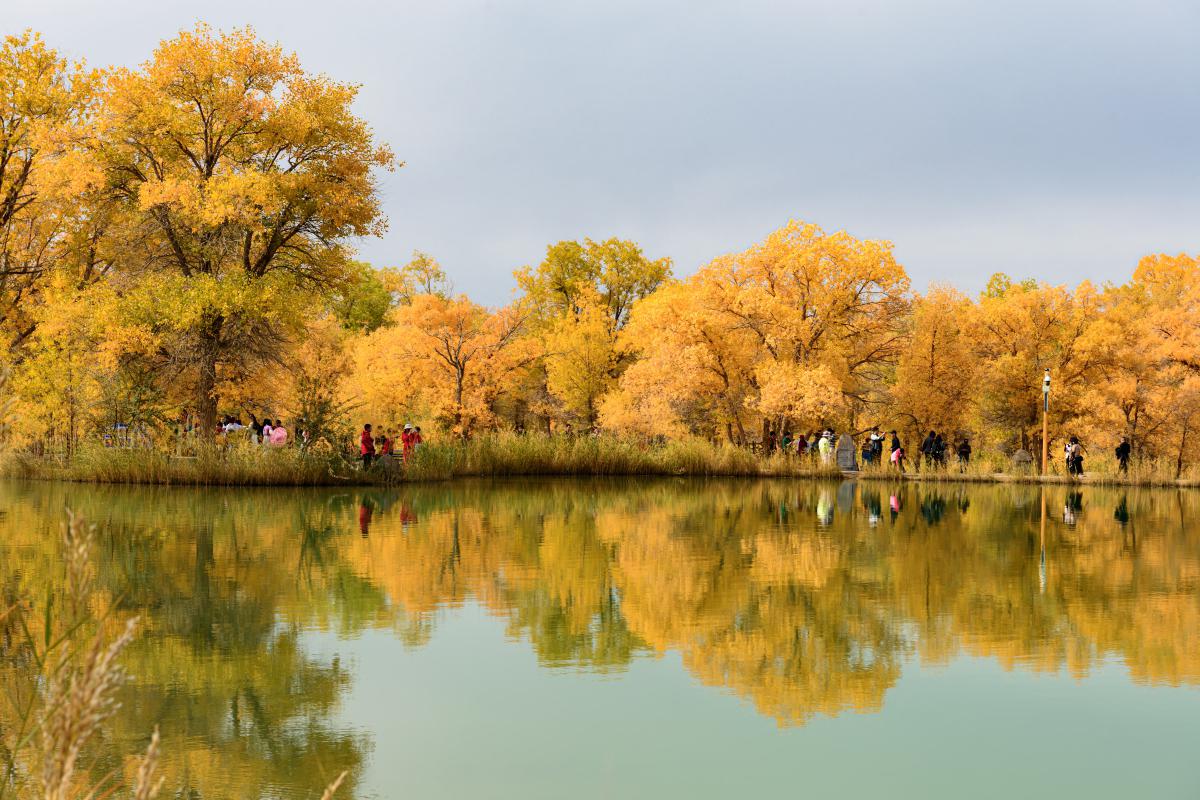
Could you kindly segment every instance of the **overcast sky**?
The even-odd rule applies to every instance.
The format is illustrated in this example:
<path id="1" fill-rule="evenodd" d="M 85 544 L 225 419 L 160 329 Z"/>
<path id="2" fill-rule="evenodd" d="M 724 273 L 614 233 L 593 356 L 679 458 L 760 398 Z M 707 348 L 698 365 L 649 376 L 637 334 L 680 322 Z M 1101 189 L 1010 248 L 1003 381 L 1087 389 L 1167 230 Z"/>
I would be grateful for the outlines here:
<path id="1" fill-rule="evenodd" d="M 1143 253 L 1200 251 L 1200 4 L 1192 0 L 981 2 L 834 0 L 827 2 L 548 2 L 309 0 L 209 0 L 204 4 L 149 0 L 0 0 L 6 33 L 33 27 L 54 46 L 93 65 L 140 63 L 160 40 L 203 19 L 222 29 L 247 24 L 299 54 L 306 68 L 363 85 L 358 110 L 408 165 L 382 180 L 390 233 L 359 245 L 363 256 L 377 265 L 402 264 L 415 247 L 437 256 L 459 289 L 488 304 L 505 302 L 513 286 L 512 269 L 540 261 L 547 243 L 568 238 L 617 236 L 637 240 L 651 257 L 670 256 L 683 276 L 719 254 L 743 249 L 794 217 L 863 237 L 891 239 L 918 289 L 938 280 L 975 292 L 995 270 L 1057 282 L 1125 280 Z"/>

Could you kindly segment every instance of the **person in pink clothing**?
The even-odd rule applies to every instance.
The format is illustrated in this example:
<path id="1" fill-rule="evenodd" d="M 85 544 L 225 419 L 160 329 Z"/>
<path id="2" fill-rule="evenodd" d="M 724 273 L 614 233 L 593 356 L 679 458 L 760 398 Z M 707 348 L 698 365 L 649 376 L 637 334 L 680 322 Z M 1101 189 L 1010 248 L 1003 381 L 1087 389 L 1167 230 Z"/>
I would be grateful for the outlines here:
<path id="1" fill-rule="evenodd" d="M 287 443 L 288 437 L 288 433 L 281 420 L 276 419 L 270 431 L 270 444 L 273 446 L 283 446 Z"/>

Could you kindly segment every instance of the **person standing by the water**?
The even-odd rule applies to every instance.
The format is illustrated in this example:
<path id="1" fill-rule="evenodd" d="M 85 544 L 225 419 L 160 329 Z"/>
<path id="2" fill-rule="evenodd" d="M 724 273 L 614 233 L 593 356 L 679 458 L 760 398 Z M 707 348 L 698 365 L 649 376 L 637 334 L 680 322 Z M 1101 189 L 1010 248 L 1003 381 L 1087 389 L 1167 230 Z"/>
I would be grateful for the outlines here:
<path id="1" fill-rule="evenodd" d="M 1131 451 L 1131 446 L 1126 436 L 1122 436 L 1121 441 L 1115 451 L 1120 473 L 1128 475 L 1128 463 Z"/>
<path id="2" fill-rule="evenodd" d="M 251 422 L 250 427 L 252 431 L 252 441 L 256 444 L 265 442 L 262 436 L 263 425 L 252 412 L 248 412 Z"/>
<path id="3" fill-rule="evenodd" d="M 826 464 L 830 462 L 832 458 L 833 448 L 833 434 L 831 430 L 826 429 L 821 438 L 819 444 L 819 451 L 822 463 Z"/>
<path id="4" fill-rule="evenodd" d="M 873 426 L 869 437 L 869 441 L 871 446 L 872 458 L 872 462 L 878 464 L 881 460 L 883 449 L 883 443 L 884 437 L 877 426 Z"/>
<path id="5" fill-rule="evenodd" d="M 1067 457 L 1068 465 L 1068 473 L 1076 477 L 1081 477 L 1083 473 L 1083 453 L 1082 446 L 1077 437 L 1073 436 L 1069 440 Z"/>
<path id="6" fill-rule="evenodd" d="M 965 471 L 966 466 L 969 464 L 972 452 L 972 448 L 968 439 L 964 437 L 957 446 L 956 451 L 960 467 L 960 472 Z"/>
<path id="7" fill-rule="evenodd" d="M 401 438 L 403 461 L 407 466 L 415 446 L 414 437 L 415 432 L 411 423 L 406 423 L 403 430 Z"/>
<path id="8" fill-rule="evenodd" d="M 276 419 L 271 429 L 270 440 L 270 445 L 276 447 L 281 447 L 287 444 L 288 438 L 288 432 L 280 419 Z"/>
<path id="9" fill-rule="evenodd" d="M 374 439 L 372 435 L 372 424 L 366 423 L 360 435 L 360 452 L 364 469 L 369 469 L 374 459 L 376 453 Z"/>
<path id="10" fill-rule="evenodd" d="M 933 447 L 933 461 L 939 467 L 945 467 L 946 457 L 946 442 L 940 433 L 935 436 Z"/>
<path id="11" fill-rule="evenodd" d="M 933 466 L 936 436 L 935 432 L 931 430 L 922 442 L 919 448 L 918 464 L 922 460 L 927 468 Z"/>

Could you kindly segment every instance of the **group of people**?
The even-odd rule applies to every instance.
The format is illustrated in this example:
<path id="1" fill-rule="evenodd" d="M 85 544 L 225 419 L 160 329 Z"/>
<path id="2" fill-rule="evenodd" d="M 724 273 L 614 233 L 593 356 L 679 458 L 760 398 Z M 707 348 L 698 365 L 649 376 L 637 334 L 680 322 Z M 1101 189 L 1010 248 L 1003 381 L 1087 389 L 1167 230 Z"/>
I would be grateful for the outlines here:
<path id="1" fill-rule="evenodd" d="M 951 448 L 943 436 L 935 431 L 930 431 L 920 445 L 916 466 L 920 468 L 922 461 L 927 468 L 946 466 L 949 453 L 953 452 L 956 457 L 961 471 L 969 464 L 972 452 L 970 441 L 965 437 L 961 439 Z M 882 462 L 885 441 L 890 437 L 888 449 L 890 467 L 904 473 L 909 459 L 896 430 L 891 430 L 886 437 L 877 426 L 872 428 L 862 443 L 861 453 L 864 465 L 874 465 Z"/>
<path id="2" fill-rule="evenodd" d="M 409 424 L 405 424 L 398 438 L 393 438 L 386 429 L 374 435 L 371 423 L 366 423 L 360 434 L 359 450 L 363 468 L 368 469 L 380 459 L 400 457 L 406 465 L 414 453 L 424 442 L 420 427 Z"/>
<path id="3" fill-rule="evenodd" d="M 833 463 L 839 435 L 830 428 L 820 432 L 802 433 L 794 437 L 791 431 L 784 431 L 778 445 L 783 453 L 819 458 L 823 464 Z M 864 465 L 875 465 L 883 462 L 886 447 L 888 462 L 893 469 L 903 472 L 908 462 L 907 454 L 896 431 L 892 430 L 885 436 L 876 425 L 871 428 L 861 446 L 861 455 Z M 941 434 L 931 431 L 920 446 L 920 454 L 917 467 L 922 460 L 927 467 L 944 467 L 951 452 L 957 457 L 960 468 L 964 469 L 971 459 L 972 447 L 968 439 L 962 438 L 951 448 Z"/>
<path id="4" fill-rule="evenodd" d="M 248 435 L 251 442 L 275 447 L 285 446 L 289 441 L 289 432 L 281 420 L 277 418 L 273 420 L 265 414 L 261 421 L 252 413 L 248 415 L 251 421 L 249 425 L 244 424 L 240 416 L 227 415 L 217 424 L 217 434 L 225 436 L 227 440 L 244 433 Z"/>
<path id="5" fill-rule="evenodd" d="M 836 434 L 830 428 L 820 432 L 801 433 L 794 438 L 791 431 L 784 431 L 780 441 L 780 448 L 783 453 L 818 458 L 825 463 L 831 463 L 836 447 Z"/>

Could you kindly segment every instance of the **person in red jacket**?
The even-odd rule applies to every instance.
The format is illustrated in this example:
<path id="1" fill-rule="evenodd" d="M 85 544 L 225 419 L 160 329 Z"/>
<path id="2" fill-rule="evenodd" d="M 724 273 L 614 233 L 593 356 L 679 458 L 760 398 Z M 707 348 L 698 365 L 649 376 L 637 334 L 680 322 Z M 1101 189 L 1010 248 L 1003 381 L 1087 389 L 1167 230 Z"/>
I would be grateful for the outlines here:
<path id="1" fill-rule="evenodd" d="M 405 424 L 401 437 L 403 452 L 403 458 L 405 465 L 409 461 L 416 443 L 415 440 L 415 432 L 411 424 Z"/>
<path id="2" fill-rule="evenodd" d="M 360 451 L 364 469 L 370 468 L 375 456 L 375 446 L 371 431 L 372 427 L 370 423 L 365 424 L 360 437 Z"/>

